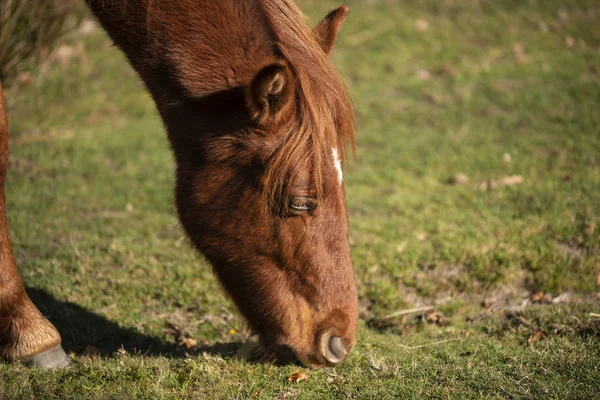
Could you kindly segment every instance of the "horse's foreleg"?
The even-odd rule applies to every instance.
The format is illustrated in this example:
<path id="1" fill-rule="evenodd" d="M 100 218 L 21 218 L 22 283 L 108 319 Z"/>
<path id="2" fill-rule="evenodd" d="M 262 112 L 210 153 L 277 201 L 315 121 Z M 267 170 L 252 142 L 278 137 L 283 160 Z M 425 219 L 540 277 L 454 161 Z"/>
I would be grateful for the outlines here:
<path id="1" fill-rule="evenodd" d="M 68 366 L 71 362 L 62 349 L 60 335 L 54 326 L 45 318 L 31 301 L 26 293 L 21 277 L 17 269 L 11 246 L 7 223 L 4 184 L 8 166 L 8 134 L 7 121 L 3 98 L 2 88 L 0 84 L 0 356 L 11 361 L 20 361 L 43 368 L 58 368 Z"/>

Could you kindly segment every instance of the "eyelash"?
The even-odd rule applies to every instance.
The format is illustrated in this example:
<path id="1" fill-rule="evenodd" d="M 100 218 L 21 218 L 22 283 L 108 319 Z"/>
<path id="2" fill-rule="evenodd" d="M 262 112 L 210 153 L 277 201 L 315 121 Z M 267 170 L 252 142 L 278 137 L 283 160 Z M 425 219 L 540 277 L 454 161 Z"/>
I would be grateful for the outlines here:
<path id="1" fill-rule="evenodd" d="M 289 206 L 293 213 L 312 213 L 315 209 L 317 205 L 315 201 L 312 198 L 299 196 L 291 199 Z"/>

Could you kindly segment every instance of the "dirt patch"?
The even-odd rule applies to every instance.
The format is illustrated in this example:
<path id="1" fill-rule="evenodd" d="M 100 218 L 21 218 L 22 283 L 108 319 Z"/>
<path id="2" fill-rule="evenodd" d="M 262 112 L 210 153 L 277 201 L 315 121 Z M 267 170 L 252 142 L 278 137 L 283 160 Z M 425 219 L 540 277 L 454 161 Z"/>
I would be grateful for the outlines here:
<path id="1" fill-rule="evenodd" d="M 391 332 L 401 335 L 414 328 L 424 324 L 431 324 L 439 326 L 445 326 L 449 324 L 449 319 L 444 315 L 433 307 L 423 307 L 419 308 L 403 310 L 378 318 L 372 318 L 366 322 L 368 326 L 381 332 Z"/>
<path id="2" fill-rule="evenodd" d="M 523 336 L 523 343 L 529 345 L 547 338 L 551 336 L 565 336 L 569 335 L 585 338 L 592 338 L 596 339 L 600 338 L 600 314 L 588 313 L 585 315 L 581 315 L 576 308 L 567 306 L 565 313 L 562 318 L 558 318 L 550 313 L 537 312 L 542 306 L 538 306 L 538 310 L 509 311 L 497 314 L 503 321 L 498 328 L 490 331 L 501 336 L 508 332 L 516 333 Z"/>

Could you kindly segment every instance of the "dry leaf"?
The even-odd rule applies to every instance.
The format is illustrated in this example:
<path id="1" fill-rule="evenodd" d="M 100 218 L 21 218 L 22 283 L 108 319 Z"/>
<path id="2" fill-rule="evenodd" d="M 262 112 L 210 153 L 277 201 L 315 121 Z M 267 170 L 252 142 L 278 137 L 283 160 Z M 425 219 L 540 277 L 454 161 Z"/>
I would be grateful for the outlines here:
<path id="1" fill-rule="evenodd" d="M 99 354 L 99 350 L 95 347 L 91 345 L 86 345 L 82 353 L 82 357 L 84 357 L 88 358 L 92 360 L 96 360 L 97 359 Z"/>
<path id="2" fill-rule="evenodd" d="M 403 253 L 405 250 L 408 244 L 408 242 L 406 241 L 404 241 L 399 244 L 398 245 L 396 249 L 399 254 Z"/>
<path id="3" fill-rule="evenodd" d="M 308 375 L 306 372 L 302 371 L 295 373 L 288 378 L 288 382 L 298 383 L 304 381 L 308 380 Z"/>
<path id="4" fill-rule="evenodd" d="M 74 45 L 67 45 L 65 44 L 58 47 L 54 52 L 52 56 L 53 60 L 58 62 L 63 66 L 70 65 L 71 60 L 75 59 L 84 65 L 88 60 L 84 46 L 81 42 Z"/>
<path id="5" fill-rule="evenodd" d="M 532 293 L 530 296 L 530 301 L 534 303 L 538 302 L 542 302 L 540 301 L 544 300 L 544 292 L 540 291 L 538 292 Z"/>
<path id="6" fill-rule="evenodd" d="M 543 332 L 538 330 L 539 331 L 537 331 L 527 339 L 527 343 L 529 344 L 542 340 L 546 336 Z"/>
<path id="7" fill-rule="evenodd" d="M 25 86 L 30 84 L 34 81 L 30 72 L 21 72 L 17 74 L 16 79 L 16 80 L 20 85 Z"/>
<path id="8" fill-rule="evenodd" d="M 425 69 L 419 69 L 416 74 L 418 79 L 421 80 L 429 80 L 431 77 L 431 72 Z"/>
<path id="9" fill-rule="evenodd" d="M 484 181 L 479 184 L 478 187 L 481 190 L 491 190 L 495 188 L 496 186 L 496 182 L 490 179 L 491 180 Z"/>
<path id="10" fill-rule="evenodd" d="M 377 359 L 373 357 L 368 357 L 369 364 L 371 368 L 378 371 L 382 371 L 383 369 L 383 360 L 381 359 Z"/>
<path id="11" fill-rule="evenodd" d="M 429 28 L 429 24 L 426 20 L 422 19 L 417 19 L 415 22 L 415 29 L 419 32 L 423 32 L 428 30 Z"/>
<path id="12" fill-rule="evenodd" d="M 198 342 L 197 341 L 197 340 L 192 338 L 186 337 L 184 337 L 180 339 L 179 344 L 181 346 L 187 348 L 185 349 L 190 349 L 196 346 Z"/>
<path id="13" fill-rule="evenodd" d="M 515 185 L 522 184 L 524 180 L 522 176 L 518 175 L 512 175 L 514 176 L 510 176 L 502 178 L 497 182 L 498 185 L 505 186 L 510 186 Z"/>
<path id="14" fill-rule="evenodd" d="M 530 300 L 533 303 L 549 303 L 553 300 L 551 296 L 540 291 L 532 294 L 531 293 Z"/>
<path id="15" fill-rule="evenodd" d="M 504 177 L 497 180 L 489 180 L 481 182 L 478 188 L 481 190 L 490 190 L 495 188 L 499 186 L 510 186 L 522 184 L 524 182 L 524 178 L 519 175 L 513 175 L 511 176 Z"/>
<path id="16" fill-rule="evenodd" d="M 562 9 L 558 11 L 558 13 L 559 19 L 563 22 L 567 22 L 569 18 L 567 11 L 563 9 Z"/>
<path id="17" fill-rule="evenodd" d="M 525 62 L 526 60 L 526 56 L 524 48 L 522 44 L 520 43 L 515 43 L 513 46 L 513 51 L 515 59 L 516 64 L 521 64 Z"/>
<path id="18" fill-rule="evenodd" d="M 468 184 L 469 180 L 468 176 L 466 174 L 462 173 L 458 173 L 448 181 L 450 182 L 448 183 L 455 185 L 463 185 Z"/>
<path id="19" fill-rule="evenodd" d="M 487 298 L 485 299 L 484 299 L 482 303 L 483 307 L 487 309 L 491 308 L 494 304 L 494 301 L 491 299 Z"/>
<path id="20" fill-rule="evenodd" d="M 429 310 L 424 312 L 424 316 L 426 321 L 429 323 L 431 323 L 435 324 L 439 326 L 446 326 L 448 323 L 448 319 L 441 313 L 437 311 L 433 310 Z"/>
<path id="21" fill-rule="evenodd" d="M 575 41 L 571 36 L 567 36 L 565 39 L 565 44 L 567 48 L 571 48 L 575 45 Z"/>
<path id="22" fill-rule="evenodd" d="M 79 29 L 80 33 L 84 34 L 85 35 L 89 34 L 95 31 L 97 27 L 97 25 L 95 21 L 90 19 L 87 19 L 83 21 L 82 22 Z"/>
<path id="23" fill-rule="evenodd" d="M 593 236 L 596 230 L 596 223 L 593 221 L 586 221 L 585 225 L 585 229 L 584 232 L 586 236 L 591 237 Z"/>

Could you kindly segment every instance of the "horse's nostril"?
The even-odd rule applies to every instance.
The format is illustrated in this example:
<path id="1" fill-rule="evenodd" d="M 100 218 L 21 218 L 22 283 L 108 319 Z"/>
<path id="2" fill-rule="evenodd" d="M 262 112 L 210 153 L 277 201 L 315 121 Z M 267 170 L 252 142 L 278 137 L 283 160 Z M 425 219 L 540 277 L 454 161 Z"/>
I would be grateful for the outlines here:
<path id="1" fill-rule="evenodd" d="M 341 362 L 345 359 L 347 355 L 347 351 L 343 344 L 341 338 L 337 336 L 331 336 L 327 335 L 329 339 L 324 343 L 328 343 L 324 350 L 324 355 L 328 362 L 332 364 L 337 364 Z"/>
<path id="2" fill-rule="evenodd" d="M 329 341 L 329 347 L 332 353 L 338 358 L 342 358 L 345 356 L 345 352 L 346 352 L 344 348 L 340 337 L 336 336 L 332 336 Z"/>

